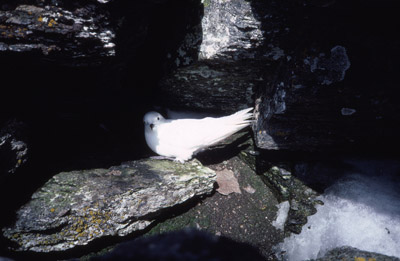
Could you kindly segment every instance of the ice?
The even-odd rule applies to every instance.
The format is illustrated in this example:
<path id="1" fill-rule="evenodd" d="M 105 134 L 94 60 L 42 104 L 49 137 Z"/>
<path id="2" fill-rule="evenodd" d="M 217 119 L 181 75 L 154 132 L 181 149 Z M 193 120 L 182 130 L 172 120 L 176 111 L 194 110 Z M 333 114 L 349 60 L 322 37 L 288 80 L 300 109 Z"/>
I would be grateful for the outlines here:
<path id="1" fill-rule="evenodd" d="M 400 186 L 398 170 L 390 169 L 386 171 L 373 165 L 362 163 L 361 172 L 348 173 L 338 181 L 328 188 L 320 198 L 325 204 L 317 207 L 318 211 L 315 215 L 309 217 L 308 222 L 303 228 L 301 234 L 291 236 L 278 246 L 281 252 L 285 251 L 284 259 L 291 260 L 300 260 L 313 259 L 323 256 L 328 250 L 342 246 L 350 246 L 366 251 L 374 252 L 390 256 L 400 257 Z"/>
<path id="2" fill-rule="evenodd" d="M 278 229 L 282 230 L 284 229 L 284 225 L 286 221 L 290 207 L 290 205 L 288 201 L 284 201 L 277 205 L 278 209 L 276 220 L 275 219 L 272 223 L 272 225 Z"/>

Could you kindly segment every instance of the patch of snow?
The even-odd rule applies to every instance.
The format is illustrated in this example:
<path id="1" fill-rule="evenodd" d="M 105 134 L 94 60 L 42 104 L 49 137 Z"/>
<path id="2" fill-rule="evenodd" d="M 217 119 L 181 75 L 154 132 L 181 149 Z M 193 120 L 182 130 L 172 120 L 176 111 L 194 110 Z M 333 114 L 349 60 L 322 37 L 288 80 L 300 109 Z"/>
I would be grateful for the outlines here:
<path id="1" fill-rule="evenodd" d="M 282 230 L 284 229 L 284 226 L 287 219 L 289 210 L 290 208 L 290 204 L 288 201 L 284 201 L 277 205 L 278 209 L 276 220 L 273 221 L 272 224 L 275 228 Z"/>
<path id="2" fill-rule="evenodd" d="M 326 204 L 317 207 L 318 211 L 315 215 L 309 217 L 307 223 L 299 235 L 293 235 L 285 239 L 283 243 L 278 245 L 278 251 L 285 252 L 284 260 L 303 260 L 314 259 L 322 256 L 331 249 L 342 246 L 351 246 L 365 251 L 374 252 L 390 256 L 400 257 L 400 181 L 397 174 L 399 169 L 390 169 L 390 165 L 384 165 L 379 168 L 372 164 L 364 162 L 362 170 L 347 174 L 327 189 L 324 194 L 318 198 Z"/>

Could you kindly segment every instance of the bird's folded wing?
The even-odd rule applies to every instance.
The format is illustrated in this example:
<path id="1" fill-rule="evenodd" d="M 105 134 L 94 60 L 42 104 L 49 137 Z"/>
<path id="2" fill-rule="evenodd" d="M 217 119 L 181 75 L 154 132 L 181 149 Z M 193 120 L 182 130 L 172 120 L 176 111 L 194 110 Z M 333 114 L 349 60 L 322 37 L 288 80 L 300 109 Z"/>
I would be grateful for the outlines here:
<path id="1" fill-rule="evenodd" d="M 205 118 L 200 120 L 194 119 L 189 119 L 173 120 L 168 124 L 161 125 L 157 130 L 159 139 L 163 139 L 163 143 L 168 143 L 168 145 L 195 151 L 215 144 L 243 128 L 249 125 L 246 115 L 238 115 L 234 114 L 229 116 L 218 118 Z"/>
<path id="2" fill-rule="evenodd" d="M 162 140 L 163 146 L 172 146 L 176 148 L 183 148 L 186 150 L 190 150 L 195 151 L 205 145 L 204 142 L 208 142 L 203 138 L 209 135 L 210 129 L 209 125 L 203 123 L 198 120 L 190 119 L 181 119 L 179 120 L 172 120 L 167 124 L 163 124 L 157 127 L 157 131 L 159 140 Z"/>

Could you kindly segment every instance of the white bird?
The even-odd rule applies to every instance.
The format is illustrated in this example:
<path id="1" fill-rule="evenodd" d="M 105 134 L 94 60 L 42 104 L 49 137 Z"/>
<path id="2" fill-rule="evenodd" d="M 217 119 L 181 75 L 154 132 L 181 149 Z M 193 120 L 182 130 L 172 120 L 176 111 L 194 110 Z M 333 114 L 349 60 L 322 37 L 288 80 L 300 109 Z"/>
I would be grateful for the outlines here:
<path id="1" fill-rule="evenodd" d="M 159 112 L 149 112 L 144 115 L 145 133 L 146 144 L 157 154 L 168 158 L 172 158 L 177 161 L 182 162 L 189 160 L 196 153 L 223 140 L 233 134 L 250 125 L 252 116 L 252 113 L 248 113 L 254 108 L 247 108 L 231 115 L 217 118 L 209 117 L 201 119 L 174 119 L 176 120 L 165 119 Z"/>

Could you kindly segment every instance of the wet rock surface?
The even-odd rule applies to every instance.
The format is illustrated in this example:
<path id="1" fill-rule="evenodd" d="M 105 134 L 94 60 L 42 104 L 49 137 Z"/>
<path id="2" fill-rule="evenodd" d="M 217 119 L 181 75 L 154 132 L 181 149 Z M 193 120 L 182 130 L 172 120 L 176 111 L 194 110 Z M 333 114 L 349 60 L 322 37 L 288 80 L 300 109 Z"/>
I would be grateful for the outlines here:
<path id="1" fill-rule="evenodd" d="M 85 245 L 96 239 L 107 236 L 124 236 L 136 231 L 143 230 L 160 216 L 164 210 L 183 203 L 191 198 L 210 193 L 214 189 L 215 177 L 215 172 L 202 166 L 198 161 L 192 161 L 184 165 L 170 161 L 146 160 L 141 160 L 106 169 L 100 169 L 66 172 L 58 174 L 48 181 L 45 185 L 32 195 L 32 199 L 17 212 L 17 220 L 14 226 L 3 229 L 3 235 L 18 245 L 17 250 L 22 251 L 47 252 L 66 250 L 81 245 Z"/>

